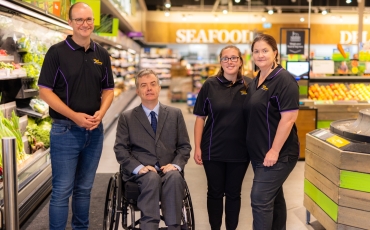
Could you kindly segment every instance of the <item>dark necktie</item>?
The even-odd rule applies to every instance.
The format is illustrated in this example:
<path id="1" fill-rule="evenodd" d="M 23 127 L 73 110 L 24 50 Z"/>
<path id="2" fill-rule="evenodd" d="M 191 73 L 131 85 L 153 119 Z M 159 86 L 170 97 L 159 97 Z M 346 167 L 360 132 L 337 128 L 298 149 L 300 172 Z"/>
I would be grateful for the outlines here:
<path id="1" fill-rule="evenodd" d="M 154 133 L 156 133 L 157 125 L 157 121 L 156 116 L 154 111 L 152 111 L 150 112 L 151 118 L 151 125 L 153 129 Z"/>

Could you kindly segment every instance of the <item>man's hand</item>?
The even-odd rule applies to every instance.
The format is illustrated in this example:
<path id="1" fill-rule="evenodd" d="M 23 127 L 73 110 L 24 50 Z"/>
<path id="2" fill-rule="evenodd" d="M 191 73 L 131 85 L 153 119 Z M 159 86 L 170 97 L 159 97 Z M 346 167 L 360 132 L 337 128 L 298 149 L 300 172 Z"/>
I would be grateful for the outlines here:
<path id="1" fill-rule="evenodd" d="M 90 129 L 95 125 L 90 119 L 94 118 L 93 117 L 87 114 L 83 113 L 75 113 L 73 117 L 73 121 L 79 126 L 88 129 Z"/>
<path id="2" fill-rule="evenodd" d="M 160 168 L 163 173 L 165 174 L 170 171 L 178 170 L 175 166 L 171 164 L 166 164 L 168 165 L 163 166 Z"/>
<path id="3" fill-rule="evenodd" d="M 93 126 L 88 129 L 91 130 L 92 130 L 98 127 L 98 126 L 101 122 L 103 117 L 100 111 L 99 110 L 95 112 L 94 116 L 93 116 L 87 120 L 91 122 L 94 124 Z"/>
<path id="4" fill-rule="evenodd" d="M 145 174 L 149 172 L 149 171 L 153 171 L 153 172 L 157 173 L 157 170 L 152 166 L 149 165 L 145 166 L 139 170 L 138 174 L 140 175 L 141 174 Z"/>

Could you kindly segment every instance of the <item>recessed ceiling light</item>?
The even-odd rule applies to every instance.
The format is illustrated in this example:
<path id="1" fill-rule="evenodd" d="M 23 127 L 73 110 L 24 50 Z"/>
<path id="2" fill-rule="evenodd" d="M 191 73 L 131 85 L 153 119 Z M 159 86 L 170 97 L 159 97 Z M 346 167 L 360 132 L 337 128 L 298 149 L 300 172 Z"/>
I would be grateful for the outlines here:
<path id="1" fill-rule="evenodd" d="M 271 15 L 275 12 L 271 9 L 269 11 L 268 9 L 268 14 Z"/>
<path id="2" fill-rule="evenodd" d="M 240 0 L 235 0 L 235 3 L 240 3 Z"/>
<path id="3" fill-rule="evenodd" d="M 260 19 L 264 22 L 266 21 L 266 18 L 264 16 Z"/>
<path id="4" fill-rule="evenodd" d="M 328 12 L 325 10 L 323 10 L 322 13 L 322 15 L 326 15 Z"/>
<path id="5" fill-rule="evenodd" d="M 301 17 L 300 20 L 302 22 L 304 22 L 305 21 L 304 17 Z"/>
<path id="6" fill-rule="evenodd" d="M 165 7 L 168 8 L 172 7 L 171 6 L 171 5 L 168 1 L 166 4 L 165 2 Z"/>
<path id="7" fill-rule="evenodd" d="M 170 14 L 170 12 L 169 11 L 165 11 L 165 15 L 167 18 Z"/>
<path id="8" fill-rule="evenodd" d="M 352 0 L 346 0 L 347 5 L 348 4 L 352 3 Z"/>
<path id="9" fill-rule="evenodd" d="M 221 12 L 223 12 L 223 14 L 227 14 L 228 12 L 229 11 L 225 9 Z"/>

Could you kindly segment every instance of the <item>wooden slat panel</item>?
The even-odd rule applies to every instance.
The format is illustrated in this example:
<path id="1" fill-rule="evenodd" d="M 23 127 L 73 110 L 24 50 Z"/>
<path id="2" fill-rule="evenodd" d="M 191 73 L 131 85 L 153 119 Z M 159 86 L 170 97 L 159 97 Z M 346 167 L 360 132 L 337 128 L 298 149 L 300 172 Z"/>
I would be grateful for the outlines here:
<path id="1" fill-rule="evenodd" d="M 306 163 L 321 174 L 323 175 L 337 186 L 339 187 L 340 181 L 340 170 L 332 164 L 320 157 L 314 153 L 307 149 L 306 150 Z"/>
<path id="2" fill-rule="evenodd" d="M 370 154 L 359 153 L 351 152 L 343 152 L 341 156 L 341 163 L 342 161 L 341 169 L 352 171 L 362 172 L 366 173 L 370 173 L 370 169 L 369 165 L 370 159 Z"/>
<path id="3" fill-rule="evenodd" d="M 324 176 L 308 165 L 306 163 L 305 168 L 305 178 L 311 182 L 313 184 L 326 195 L 336 203 L 338 204 L 338 201 L 339 187 L 332 182 Z"/>
<path id="4" fill-rule="evenodd" d="M 306 148 L 329 162 L 334 165 L 338 168 L 340 168 L 341 161 L 341 157 L 340 157 L 342 152 L 341 150 L 323 141 L 316 138 L 311 135 L 307 134 L 306 137 Z"/>
<path id="5" fill-rule="evenodd" d="M 353 208 L 370 212 L 370 193 L 363 192 L 352 190 L 347 189 L 339 188 L 339 205 L 342 206 L 346 207 Z"/>
<path id="6" fill-rule="evenodd" d="M 365 229 L 370 229 L 370 212 L 355 209 L 339 206 L 338 215 L 338 223 L 340 223 L 346 225 L 352 226 Z"/>
<path id="7" fill-rule="evenodd" d="M 304 205 L 309 212 L 320 222 L 320 224 L 324 226 L 326 230 L 335 230 L 337 229 L 337 225 L 321 208 L 310 198 L 305 194 L 304 197 Z"/>

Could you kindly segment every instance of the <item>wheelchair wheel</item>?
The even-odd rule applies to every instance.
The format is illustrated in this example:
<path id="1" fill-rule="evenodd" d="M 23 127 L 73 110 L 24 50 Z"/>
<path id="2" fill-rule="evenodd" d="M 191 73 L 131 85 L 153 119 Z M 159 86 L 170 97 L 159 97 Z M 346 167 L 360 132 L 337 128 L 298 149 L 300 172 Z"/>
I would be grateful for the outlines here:
<path id="1" fill-rule="evenodd" d="M 183 199 L 182 216 L 182 225 L 181 229 L 184 230 L 194 230 L 195 228 L 194 215 L 192 203 L 191 198 L 188 188 L 186 184 L 185 193 L 185 198 Z"/>
<path id="2" fill-rule="evenodd" d="M 105 203 L 103 229 L 106 230 L 117 230 L 119 225 L 119 217 L 120 213 L 118 209 L 119 209 L 120 205 L 120 197 L 119 192 L 120 178 L 118 173 L 118 177 L 117 174 L 113 176 L 110 179 L 107 190 Z"/>

